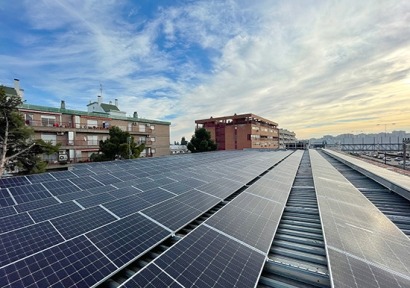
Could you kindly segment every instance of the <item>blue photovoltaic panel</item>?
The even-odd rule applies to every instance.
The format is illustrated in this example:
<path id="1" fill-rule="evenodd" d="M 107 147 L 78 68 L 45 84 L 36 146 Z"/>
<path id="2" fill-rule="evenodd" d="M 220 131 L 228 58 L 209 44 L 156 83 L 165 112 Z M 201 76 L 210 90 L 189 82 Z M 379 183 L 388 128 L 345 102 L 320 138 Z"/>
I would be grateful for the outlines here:
<path id="1" fill-rule="evenodd" d="M 134 214 L 120 220 L 119 220 L 93 231 L 86 234 L 86 235 L 109 259 L 119 267 L 121 267 L 137 257 L 161 241 L 166 237 L 171 235 L 171 233 L 158 225 L 139 214 Z"/>
<path id="2" fill-rule="evenodd" d="M 9 206 L 9 207 L 0 208 L 0 218 L 16 214 L 17 213 L 15 209 L 13 207 Z"/>
<path id="3" fill-rule="evenodd" d="M 51 220 L 52 224 L 55 226 L 65 239 L 69 239 L 111 222 L 117 219 L 102 208 L 98 206 L 96 207 L 90 208 L 70 214 Z"/>
<path id="4" fill-rule="evenodd" d="M 32 210 L 37 209 L 55 204 L 59 203 L 56 199 L 52 197 L 48 197 L 48 198 L 38 200 L 21 204 L 15 206 L 15 208 L 19 213 Z"/>
<path id="5" fill-rule="evenodd" d="M 208 182 L 203 181 L 193 178 L 189 178 L 181 181 L 178 182 L 184 184 L 192 188 L 195 188 L 203 185 L 207 183 Z"/>
<path id="6" fill-rule="evenodd" d="M 42 184 L 55 196 L 57 196 L 72 193 L 80 190 L 81 189 L 68 180 L 58 180 L 60 181 L 50 182 L 46 182 Z"/>
<path id="7" fill-rule="evenodd" d="M 10 206 L 15 205 L 15 203 L 12 198 L 7 189 L 0 189 L 0 207 L 6 207 Z"/>
<path id="8" fill-rule="evenodd" d="M 175 288 L 180 288 L 184 287 L 180 285 L 165 273 L 159 269 L 156 265 L 149 265 L 137 274 L 128 280 L 123 284 L 118 287 L 125 288 L 145 287 L 148 288 L 166 287 Z"/>
<path id="9" fill-rule="evenodd" d="M 59 171 L 57 172 L 53 172 L 51 173 L 53 177 L 59 180 L 75 178 L 79 177 L 70 171 Z"/>
<path id="10" fill-rule="evenodd" d="M 138 194 L 138 197 L 152 204 L 156 204 L 160 202 L 164 201 L 171 198 L 175 197 L 175 195 L 160 188 L 156 188 L 143 192 L 142 192 Z"/>
<path id="11" fill-rule="evenodd" d="M 174 231 L 175 231 L 184 226 L 191 221 L 203 213 L 196 209 L 180 202 L 173 198 L 141 211 L 146 215 L 152 218 L 167 227 Z"/>
<path id="12" fill-rule="evenodd" d="M 75 200 L 80 204 L 80 205 L 86 208 L 96 206 L 103 203 L 111 201 L 118 199 L 108 193 L 101 193 L 103 194 L 99 194 L 83 198 Z"/>
<path id="13" fill-rule="evenodd" d="M 114 191 L 118 189 L 117 188 L 111 185 L 106 185 L 108 186 L 103 186 L 89 189 L 85 190 L 88 192 L 95 195 L 98 194 L 106 192 Z"/>
<path id="14" fill-rule="evenodd" d="M 188 205 L 201 211 L 206 211 L 217 204 L 218 203 L 222 200 L 218 198 L 204 193 L 196 190 L 192 190 L 184 194 L 180 195 L 175 198 L 178 201 Z"/>
<path id="15" fill-rule="evenodd" d="M 60 195 L 57 197 L 60 201 L 64 202 L 73 200 L 89 196 L 90 196 L 94 195 L 88 191 L 82 190 L 76 192 Z"/>
<path id="16" fill-rule="evenodd" d="M 116 268 L 85 236 L 81 236 L 60 244 L 5 267 L 0 270 L 0 277 L 3 288 L 16 287 L 31 287 L 35 288 L 54 287 L 90 287 L 96 284 L 108 275 L 116 270 Z"/>
<path id="17" fill-rule="evenodd" d="M 192 189 L 191 187 L 185 184 L 177 182 L 176 182 L 174 183 L 173 183 L 162 186 L 162 188 L 168 191 L 179 195 L 184 193 Z"/>
<path id="18" fill-rule="evenodd" d="M 0 181 L 0 188 L 16 187 L 17 186 L 26 185 L 30 184 L 30 181 L 24 177 L 11 177 L 7 178 L 1 178 Z"/>
<path id="19" fill-rule="evenodd" d="M 168 184 L 176 182 L 175 180 L 165 177 L 157 179 L 154 179 L 154 181 L 158 184 L 160 185 L 158 186 L 163 186 Z"/>
<path id="20" fill-rule="evenodd" d="M 95 175 L 95 173 L 87 169 L 79 169 L 76 167 L 77 168 L 71 171 L 71 172 L 79 177 L 90 176 Z"/>
<path id="21" fill-rule="evenodd" d="M 142 193 L 141 190 L 139 190 L 133 187 L 123 187 L 125 188 L 120 188 L 116 190 L 112 191 L 109 192 L 109 194 L 113 196 L 117 199 L 126 197 L 134 195 L 140 193 Z"/>
<path id="22" fill-rule="evenodd" d="M 272 240 L 283 211 L 283 205 L 249 194 L 241 194 L 230 203 L 206 221 L 207 224 L 256 248 L 265 253 L 270 248 Z"/>
<path id="23" fill-rule="evenodd" d="M 0 219 L 0 233 L 2 233 L 20 228 L 34 223 L 30 217 L 27 213 L 19 213 L 21 214 L 17 214 L 5 217 Z"/>
<path id="24" fill-rule="evenodd" d="M 49 181 L 55 181 L 56 179 L 49 173 L 45 173 L 41 174 L 30 175 L 24 176 L 32 183 L 41 183 Z"/>
<path id="25" fill-rule="evenodd" d="M 3 266 L 39 251 L 40 251 L 58 243 L 64 241 L 58 232 L 53 228 L 51 224 L 47 222 L 43 222 L 35 225 L 31 225 L 17 230 L 2 234 L 0 238 L 0 266 Z"/>
<path id="26" fill-rule="evenodd" d="M 223 288 L 234 287 L 255 287 L 260 273 L 265 261 L 265 255 L 257 252 L 205 226 L 200 226 L 168 250 L 153 262 L 179 283 L 186 287 L 219 287 Z"/>
<path id="27" fill-rule="evenodd" d="M 92 175 L 92 177 L 105 185 L 113 184 L 114 183 L 121 182 L 123 181 L 107 173 L 106 174 L 102 174 Z"/>
<path id="28" fill-rule="evenodd" d="M 39 184 L 31 184 L 29 185 L 21 186 L 8 188 L 10 192 L 11 193 L 18 204 L 32 201 L 47 198 L 52 196 L 43 185 Z"/>
<path id="29" fill-rule="evenodd" d="M 83 177 L 72 179 L 70 179 L 70 181 L 80 188 L 84 190 L 104 186 L 102 183 L 89 176 L 85 176 Z"/>
<path id="30" fill-rule="evenodd" d="M 160 184 L 155 181 L 149 181 L 151 182 L 146 182 L 132 185 L 136 188 L 142 191 L 146 191 L 151 189 L 156 188 L 160 186 Z"/>
<path id="31" fill-rule="evenodd" d="M 143 200 L 134 194 L 133 196 L 130 196 L 113 201 L 103 204 L 103 206 L 112 212 L 119 217 L 124 217 L 137 212 L 148 207 L 152 205 L 148 202 Z"/>
<path id="32" fill-rule="evenodd" d="M 35 210 L 29 212 L 29 213 L 31 217 L 34 221 L 39 222 L 52 219 L 60 216 L 75 212 L 81 210 L 81 209 L 78 205 L 73 202 L 64 202 L 66 203 L 61 203 L 50 206 Z"/>

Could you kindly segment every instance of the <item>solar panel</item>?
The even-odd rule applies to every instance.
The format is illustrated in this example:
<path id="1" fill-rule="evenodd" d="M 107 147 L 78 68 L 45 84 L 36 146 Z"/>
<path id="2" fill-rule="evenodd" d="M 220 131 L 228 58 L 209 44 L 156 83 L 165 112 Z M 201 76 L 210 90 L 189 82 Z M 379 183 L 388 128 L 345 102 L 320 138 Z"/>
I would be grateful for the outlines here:
<path id="1" fill-rule="evenodd" d="M 56 172 L 51 172 L 52 176 L 58 180 L 68 179 L 77 178 L 78 176 L 70 171 L 60 171 Z"/>
<path id="2" fill-rule="evenodd" d="M 10 187 L 14 187 L 23 185 L 27 185 L 31 183 L 30 182 L 26 177 L 10 177 L 8 178 L 0 178 L 0 187 L 1 189 Z"/>
<path id="3" fill-rule="evenodd" d="M 50 182 L 46 182 L 42 184 L 55 196 L 57 196 L 67 194 L 81 190 L 80 189 L 80 188 L 69 181 L 71 180 L 58 180 L 60 181 Z"/>
<path id="4" fill-rule="evenodd" d="M 100 174 L 94 175 L 92 177 L 100 182 L 105 185 L 111 184 L 119 182 L 123 182 L 120 179 L 108 173 L 104 174 Z"/>
<path id="5" fill-rule="evenodd" d="M 147 182 L 135 184 L 133 186 L 138 189 L 142 191 L 146 191 L 151 189 L 156 188 L 160 186 L 160 184 L 155 181 L 149 181 L 151 182 Z"/>
<path id="6" fill-rule="evenodd" d="M 28 175 L 24 176 L 32 183 L 40 183 L 50 181 L 55 181 L 56 179 L 49 173 L 44 173 L 42 174 Z"/>
<path id="7" fill-rule="evenodd" d="M 266 253 L 270 247 L 283 210 L 283 205 L 274 202 L 268 201 L 262 198 L 254 196 L 250 194 L 241 194 L 231 202 L 231 203 L 224 207 L 205 222 L 206 224 L 215 228 L 225 233 L 258 249 L 264 253 Z"/>
<path id="8" fill-rule="evenodd" d="M 137 189 L 133 187 L 123 187 L 125 188 L 120 188 L 116 190 L 112 191 L 111 191 L 108 193 L 116 198 L 116 199 L 121 198 L 127 197 L 133 195 L 140 193 L 142 193 L 142 191 Z"/>
<path id="9" fill-rule="evenodd" d="M 34 221 L 39 222 L 52 219 L 60 216 L 75 212 L 81 210 L 81 208 L 73 202 L 69 202 L 61 203 L 35 210 L 29 212 L 29 213 L 31 217 Z"/>
<path id="10" fill-rule="evenodd" d="M 13 199 L 11 195 L 8 191 L 8 189 L 1 189 L 0 192 L 0 207 L 6 207 L 11 206 L 17 204 Z"/>
<path id="11" fill-rule="evenodd" d="M 57 218 L 51 220 L 52 223 L 62 235 L 65 239 L 69 239 L 111 222 L 116 220 L 116 218 L 101 207 L 97 206 L 80 211 Z"/>
<path id="12" fill-rule="evenodd" d="M 59 203 L 55 198 L 51 197 L 47 198 L 46 198 L 34 201 L 28 202 L 21 204 L 15 206 L 15 208 L 19 213 L 32 210 L 37 209 L 51 205 Z"/>
<path id="13" fill-rule="evenodd" d="M 60 195 L 57 197 L 60 201 L 64 202 L 74 200 L 76 199 L 85 197 L 93 195 L 93 194 L 88 191 L 82 190 L 76 192 Z"/>
<path id="14" fill-rule="evenodd" d="M 221 199 L 204 193 L 197 190 L 192 190 L 188 192 L 179 196 L 175 197 L 175 200 L 188 205 L 192 207 L 201 211 L 206 211 L 217 204 L 217 203 L 221 202 Z"/>
<path id="15" fill-rule="evenodd" d="M 108 193 L 103 193 L 95 195 L 87 197 L 86 197 L 79 199 L 76 200 L 80 205 L 86 208 L 96 206 L 100 204 L 115 200 L 117 199 L 117 198 Z"/>
<path id="16" fill-rule="evenodd" d="M 171 235 L 171 233 L 148 219 L 138 214 L 134 214 L 127 217 L 102 227 L 86 234 L 86 235 L 109 259 L 119 267 L 121 267 L 134 259 L 167 237 Z"/>
<path id="17" fill-rule="evenodd" d="M 0 267 L 15 261 L 56 244 L 64 241 L 63 239 L 53 226 L 47 222 L 29 226 L 21 229 L 2 234 L 0 238 Z"/>
<path id="18" fill-rule="evenodd" d="M 98 283 L 111 273 L 117 269 L 85 236 L 80 236 L 68 241 L 33 255 L 25 259 L 9 265 L 0 269 L 0 278 L 3 282 L 3 287 L 34 287 L 38 288 L 45 287 L 89 287 Z"/>
<path id="19" fill-rule="evenodd" d="M 144 200 L 152 204 L 156 204 L 158 203 L 177 196 L 160 188 L 153 188 L 155 189 L 147 190 L 149 191 L 139 193 L 138 196 L 139 198 Z"/>
<path id="20" fill-rule="evenodd" d="M 0 221 L 0 233 L 2 233 L 16 229 L 35 223 L 33 221 L 27 213 L 20 213 L 18 214 L 17 214 L 1 218 Z"/>
<path id="21" fill-rule="evenodd" d="M 163 225 L 174 231 L 179 229 L 200 215 L 202 212 L 186 204 L 181 203 L 174 198 L 171 198 L 152 207 L 142 210 L 142 214 L 143 213 L 148 216 L 157 221 Z"/>
<path id="22" fill-rule="evenodd" d="M 11 206 L 8 207 L 0 208 L 0 218 L 16 214 L 17 213 L 15 209 Z"/>
<path id="23" fill-rule="evenodd" d="M 117 190 L 117 188 L 111 185 L 106 185 L 106 186 L 91 188 L 86 190 L 86 192 L 96 195 L 101 193 L 113 191 Z"/>
<path id="24" fill-rule="evenodd" d="M 175 183 L 168 184 L 161 187 L 162 188 L 172 193 L 177 194 L 179 195 L 187 192 L 188 191 L 192 189 L 191 187 L 183 183 L 177 182 L 173 182 Z"/>
<path id="25" fill-rule="evenodd" d="M 10 192 L 13 196 L 15 200 L 18 204 L 32 201 L 47 198 L 52 196 L 42 184 L 32 184 L 28 185 L 8 188 Z"/>
<path id="26" fill-rule="evenodd" d="M 142 199 L 135 195 L 131 195 L 133 196 L 130 196 L 113 201 L 106 203 L 101 206 L 103 206 L 113 213 L 119 217 L 124 217 L 137 212 L 148 207 L 152 205 L 152 204 Z"/>
<path id="27" fill-rule="evenodd" d="M 254 287 L 258 279 L 265 260 L 265 255 L 259 253 L 209 228 L 200 226 L 154 261 L 156 265 L 185 287 Z"/>
<path id="28" fill-rule="evenodd" d="M 118 287 L 125 288 L 144 287 L 151 288 L 162 287 L 179 288 L 184 287 L 176 282 L 164 272 L 155 265 L 148 265 L 147 267 Z"/>
<path id="29" fill-rule="evenodd" d="M 352 283 L 353 287 L 362 287 L 358 284 L 376 282 L 383 277 L 397 282 L 402 281 L 408 285 L 410 284 L 409 270 L 410 264 L 410 244 L 408 238 L 384 215 L 373 205 L 332 166 L 314 150 L 310 154 L 315 187 L 318 198 L 318 203 L 323 224 L 324 234 L 329 254 L 329 262 L 332 268 L 332 277 L 337 281 L 345 281 L 345 283 Z M 346 269 L 346 263 L 360 269 L 360 273 L 343 274 Z"/>

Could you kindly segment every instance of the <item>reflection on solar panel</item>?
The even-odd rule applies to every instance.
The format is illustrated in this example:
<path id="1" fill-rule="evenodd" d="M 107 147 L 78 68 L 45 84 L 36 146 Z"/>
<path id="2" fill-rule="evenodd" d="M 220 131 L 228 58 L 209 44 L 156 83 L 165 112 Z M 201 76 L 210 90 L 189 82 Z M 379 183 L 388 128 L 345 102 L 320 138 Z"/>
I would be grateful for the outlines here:
<path id="1" fill-rule="evenodd" d="M 135 276 L 127 281 L 124 285 L 120 286 L 124 288 L 145 287 L 153 288 L 160 287 L 181 288 L 183 287 L 176 282 L 169 276 L 155 265 L 149 265 L 143 270 Z"/>
<path id="2" fill-rule="evenodd" d="M 332 166 L 315 151 L 311 151 L 312 172 L 318 197 L 318 202 L 323 223 L 324 234 L 329 252 L 328 258 L 332 271 L 332 275 L 335 285 L 349 285 L 349 287 L 361 287 L 370 285 L 379 281 L 393 283 L 393 286 L 410 287 L 410 243 L 408 238 L 384 215 L 374 206 Z"/>
<path id="3" fill-rule="evenodd" d="M 169 237 L 172 231 L 176 231 L 204 213 L 289 154 L 290 152 L 261 153 L 252 151 L 234 152 L 224 152 L 186 155 L 179 157 L 166 157 L 158 159 L 143 159 L 102 163 L 90 163 L 73 167 L 73 171 L 67 171 L 20 177 L 0 179 L 0 229 L 2 243 L 0 254 L 0 286 L 6 287 L 17 286 L 49 287 L 53 285 L 86 287 L 94 285 L 105 279 L 124 265 L 145 253 L 153 246 Z M 237 240 L 227 232 L 216 232 L 217 228 L 204 226 L 196 230 L 197 240 L 193 241 L 193 251 L 207 242 L 226 246 L 205 246 L 201 255 L 208 262 L 215 258 L 199 282 L 204 281 L 215 271 L 225 277 L 235 277 L 233 283 L 255 283 L 265 256 L 245 242 L 249 239 Z M 147 279 L 149 284 L 169 283 L 178 287 L 178 282 L 165 271 L 174 269 L 170 267 L 148 267 L 142 270 L 141 277 L 154 271 L 155 279 Z M 184 277 L 196 269 L 197 262 L 189 265 Z M 217 286 L 223 286 L 223 278 L 217 278 L 208 283 L 217 282 Z M 257 213 L 245 207 L 243 215 Z M 183 252 L 184 257 L 190 257 L 190 252 Z M 174 263 L 182 263 L 186 258 L 182 258 Z M 260 218 L 266 221 L 264 211 Z"/>

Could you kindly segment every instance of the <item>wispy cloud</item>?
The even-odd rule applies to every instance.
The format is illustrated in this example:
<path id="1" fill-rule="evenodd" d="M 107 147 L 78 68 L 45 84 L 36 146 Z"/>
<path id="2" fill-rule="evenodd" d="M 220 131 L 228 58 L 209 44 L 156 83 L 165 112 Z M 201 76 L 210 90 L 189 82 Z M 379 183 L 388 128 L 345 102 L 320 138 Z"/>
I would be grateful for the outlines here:
<path id="1" fill-rule="evenodd" d="M 119 99 L 121 108 L 131 114 L 135 111 L 147 118 L 172 120 L 172 139 L 178 140 L 183 136 L 189 137 L 193 132 L 195 119 L 238 113 L 254 113 L 273 120 L 281 126 L 295 131 L 300 138 L 355 130 L 376 129 L 377 124 L 395 122 L 397 129 L 410 129 L 408 96 L 410 89 L 410 17 L 410 3 L 406 1 L 244 1 L 180 1 L 173 3 L 165 1 L 149 6 L 131 1 L 44 1 L 25 1 L 16 6 L 5 5 L 22 16 L 17 21 L 0 23 L 0 39 L 10 38 L 9 45 L 0 49 L 0 61 L 8 64 L 0 69 L 0 82 L 7 83 L 14 77 L 21 78 L 29 102 L 44 103 L 54 104 L 63 98 L 71 108 L 81 109 L 99 93 L 99 83 L 103 84 L 105 100 Z M 0 11 L 0 17 L 5 13 L 6 9 Z"/>

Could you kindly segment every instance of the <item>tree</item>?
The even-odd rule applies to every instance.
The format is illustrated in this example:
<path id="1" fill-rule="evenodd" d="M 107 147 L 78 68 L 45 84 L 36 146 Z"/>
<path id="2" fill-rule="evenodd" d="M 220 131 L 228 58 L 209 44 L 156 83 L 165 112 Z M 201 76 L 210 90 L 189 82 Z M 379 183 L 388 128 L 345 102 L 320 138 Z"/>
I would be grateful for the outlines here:
<path id="1" fill-rule="evenodd" d="M 34 132 L 32 128 L 25 125 L 24 119 L 18 110 L 18 106 L 22 104 L 21 98 L 14 96 L 6 96 L 4 89 L 0 85 L 0 178 L 6 170 L 14 170 L 13 167 L 21 167 L 27 173 L 37 173 L 44 172 L 47 165 L 38 155 L 45 153 L 50 154 L 57 152 L 59 148 L 59 145 L 56 146 L 49 143 L 46 143 L 42 140 L 32 140 L 32 136 Z"/>
<path id="2" fill-rule="evenodd" d="M 187 145 L 188 141 L 187 142 L 184 136 L 181 138 L 181 145 Z"/>
<path id="3" fill-rule="evenodd" d="M 217 146 L 215 142 L 211 139 L 210 132 L 208 132 L 205 128 L 201 128 L 196 130 L 194 135 L 192 136 L 191 140 L 188 144 L 187 147 L 192 153 L 201 152 L 212 151 L 216 150 Z"/>
<path id="4" fill-rule="evenodd" d="M 137 145 L 134 141 L 134 137 L 133 137 L 127 132 L 122 131 L 119 127 L 114 126 L 109 129 L 109 139 L 104 141 L 100 141 L 99 146 L 99 154 L 94 154 L 90 157 L 92 161 L 109 161 L 117 159 L 128 159 L 139 158 L 140 154 L 145 148 L 144 144 Z"/>

